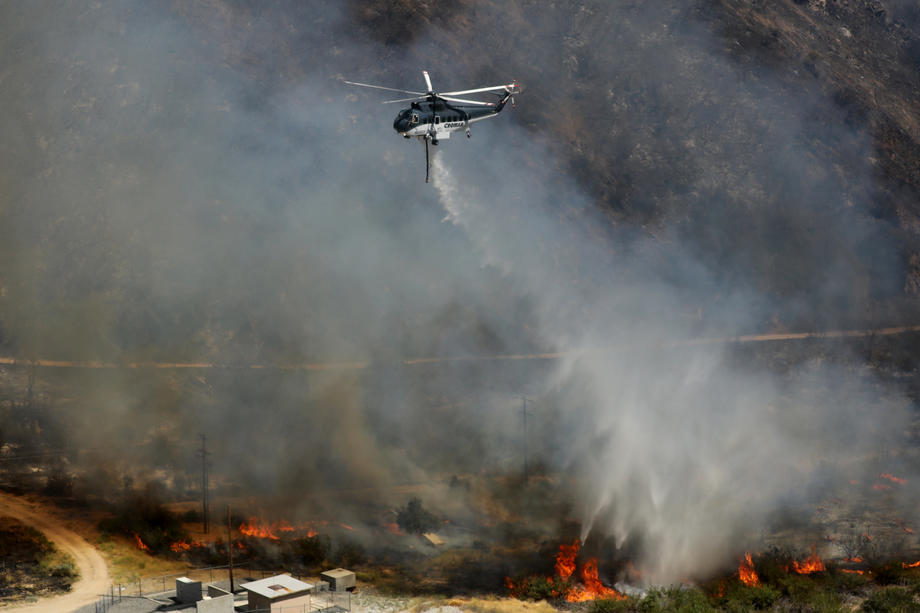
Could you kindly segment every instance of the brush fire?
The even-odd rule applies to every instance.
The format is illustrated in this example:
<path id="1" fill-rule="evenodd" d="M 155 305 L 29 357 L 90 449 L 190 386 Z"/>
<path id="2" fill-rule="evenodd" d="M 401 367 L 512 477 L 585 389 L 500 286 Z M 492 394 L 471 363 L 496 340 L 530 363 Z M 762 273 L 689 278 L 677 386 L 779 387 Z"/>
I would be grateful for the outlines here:
<path id="1" fill-rule="evenodd" d="M 816 547 L 813 547 L 812 554 L 806 558 L 804 562 L 793 561 L 792 566 L 794 571 L 799 574 L 809 574 L 817 572 L 823 572 L 827 570 L 823 562 L 816 552 Z"/>
<path id="2" fill-rule="evenodd" d="M 551 587 L 551 593 L 554 598 L 562 598 L 570 602 L 582 602 L 600 599 L 609 599 L 620 600 L 626 597 L 615 590 L 604 585 L 599 579 L 597 557 L 592 557 L 583 563 L 580 575 L 581 584 L 574 584 L 570 581 L 577 568 L 576 560 L 581 546 L 580 540 L 575 540 L 572 545 L 561 544 L 555 560 L 555 576 L 543 578 L 536 576 L 524 579 L 516 583 L 509 578 L 505 577 L 505 583 L 512 596 L 520 597 L 527 592 L 532 584 L 537 581 L 546 581 Z"/>
<path id="3" fill-rule="evenodd" d="M 257 538 L 269 539 L 275 541 L 281 541 L 280 533 L 293 533 L 298 532 L 305 533 L 307 537 L 311 537 L 315 536 L 319 533 L 314 529 L 312 524 L 306 524 L 294 525 L 284 519 L 268 522 L 259 517 L 251 516 L 248 520 L 239 526 L 239 532 L 245 536 Z"/>
<path id="4" fill-rule="evenodd" d="M 738 573 L 739 579 L 743 584 L 754 587 L 757 587 L 761 585 L 760 580 L 753 566 L 752 554 L 747 552 L 738 567 Z"/>

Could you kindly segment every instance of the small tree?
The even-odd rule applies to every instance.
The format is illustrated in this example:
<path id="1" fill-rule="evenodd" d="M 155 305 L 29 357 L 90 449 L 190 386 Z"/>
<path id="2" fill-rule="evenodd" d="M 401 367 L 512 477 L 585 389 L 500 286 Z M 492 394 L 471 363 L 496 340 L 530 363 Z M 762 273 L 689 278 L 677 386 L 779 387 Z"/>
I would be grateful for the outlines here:
<path id="1" fill-rule="evenodd" d="M 436 526 L 437 521 L 434 515 L 423 508 L 422 501 L 418 498 L 414 497 L 408 502 L 407 507 L 398 511 L 397 516 L 397 523 L 404 532 L 412 534 L 421 534 L 432 530 Z"/>

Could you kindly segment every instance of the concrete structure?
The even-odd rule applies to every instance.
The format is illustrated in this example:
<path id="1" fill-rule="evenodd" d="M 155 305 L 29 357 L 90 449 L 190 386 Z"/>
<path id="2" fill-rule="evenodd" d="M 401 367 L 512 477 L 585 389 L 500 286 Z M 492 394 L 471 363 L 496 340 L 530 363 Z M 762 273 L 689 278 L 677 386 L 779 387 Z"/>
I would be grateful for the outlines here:
<path id="1" fill-rule="evenodd" d="M 222 596 L 232 594 L 230 592 L 212 584 L 207 585 L 207 596 L 213 598 L 221 597 Z"/>
<path id="2" fill-rule="evenodd" d="M 234 613 L 234 596 L 229 592 L 213 586 L 208 586 L 208 595 L 196 603 L 196 613 Z"/>
<path id="3" fill-rule="evenodd" d="M 283 613 L 287 611 L 310 610 L 312 584 L 300 581 L 286 574 L 279 575 L 256 581 L 241 584 L 240 587 L 248 593 L 248 610 L 270 611 L 274 613 Z"/>
<path id="4" fill-rule="evenodd" d="M 345 591 L 353 591 L 356 587 L 356 577 L 354 572 L 342 568 L 338 568 L 321 573 L 321 579 L 329 584 L 329 590 L 338 592 Z"/>
<path id="5" fill-rule="evenodd" d="M 176 590 L 177 600 L 183 604 L 189 604 L 194 603 L 202 599 L 202 585 L 200 581 L 195 581 L 186 577 L 181 577 L 176 579 Z"/>

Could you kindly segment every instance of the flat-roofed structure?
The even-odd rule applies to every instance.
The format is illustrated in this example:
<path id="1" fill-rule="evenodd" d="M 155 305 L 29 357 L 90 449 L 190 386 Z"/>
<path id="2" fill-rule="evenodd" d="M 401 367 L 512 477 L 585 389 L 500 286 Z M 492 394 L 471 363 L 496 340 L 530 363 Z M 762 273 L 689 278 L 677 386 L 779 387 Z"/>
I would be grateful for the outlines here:
<path id="1" fill-rule="evenodd" d="M 286 610 L 292 610 L 296 607 L 304 607 L 304 610 L 309 611 L 311 594 L 314 585 L 296 579 L 287 574 L 283 574 L 251 582 L 241 584 L 240 587 L 246 591 L 248 596 L 248 610 L 253 611 L 270 611 L 274 613 L 281 613 Z"/>
<path id="2" fill-rule="evenodd" d="M 341 568 L 337 568 L 332 570 L 324 571 L 321 575 L 322 580 L 328 582 L 331 590 L 339 592 L 344 591 L 353 591 L 356 587 L 356 576 L 354 572 Z"/>

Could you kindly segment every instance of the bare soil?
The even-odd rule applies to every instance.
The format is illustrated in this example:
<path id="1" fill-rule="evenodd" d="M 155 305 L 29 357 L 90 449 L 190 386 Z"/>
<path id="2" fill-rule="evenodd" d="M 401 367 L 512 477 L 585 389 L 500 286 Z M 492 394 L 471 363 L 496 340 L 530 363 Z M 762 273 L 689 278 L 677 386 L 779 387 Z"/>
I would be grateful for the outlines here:
<path id="1" fill-rule="evenodd" d="M 68 593 L 41 599 L 37 602 L 26 604 L 16 604 L 4 610 L 11 611 L 28 611 L 32 613 L 57 613 L 75 610 L 84 605 L 94 602 L 100 595 L 108 590 L 110 583 L 108 571 L 105 561 L 98 551 L 79 534 L 66 525 L 64 521 L 47 507 L 26 498 L 0 492 L 0 515 L 11 517 L 42 532 L 58 549 L 72 556 L 81 576 Z"/>

